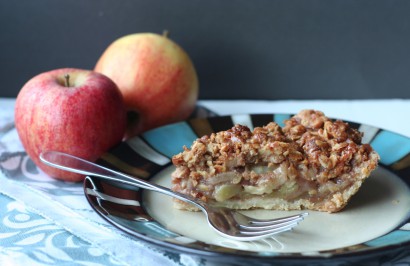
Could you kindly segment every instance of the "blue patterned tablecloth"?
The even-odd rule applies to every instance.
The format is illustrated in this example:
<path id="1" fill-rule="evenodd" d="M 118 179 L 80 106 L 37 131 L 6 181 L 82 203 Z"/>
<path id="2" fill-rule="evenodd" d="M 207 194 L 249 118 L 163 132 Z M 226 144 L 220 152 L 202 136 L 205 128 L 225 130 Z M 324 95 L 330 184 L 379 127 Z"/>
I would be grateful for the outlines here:
<path id="1" fill-rule="evenodd" d="M 0 249 L 0 265 L 91 265 L 210 265 L 211 263 L 196 257 L 164 251 L 133 238 L 109 224 L 96 214 L 86 202 L 81 183 L 67 183 L 51 179 L 37 168 L 27 156 L 18 138 L 14 125 L 14 99 L 4 99 L 0 100 Z M 303 108 L 315 108 L 323 111 L 329 116 L 371 124 L 378 127 L 388 129 L 410 137 L 410 123 L 400 123 L 396 121 L 407 121 L 410 116 L 410 100 L 387 100 L 383 101 L 265 101 L 200 101 L 202 105 L 222 115 L 234 113 L 295 113 Z M 406 257 L 387 265 L 410 265 L 410 257 Z M 386 108 L 385 112 L 378 112 L 381 106 Z"/>
<path id="2" fill-rule="evenodd" d="M 71 265 L 75 262 L 82 265 L 122 265 L 121 263 L 97 247 L 93 246 L 88 242 L 70 233 L 64 228 L 53 221 L 49 220 L 30 210 L 24 203 L 18 202 L 6 196 L 0 197 L 0 212 L 2 215 L 1 223 L 0 244 L 2 247 L 0 265 L 16 265 L 16 263 L 30 265 L 38 264 L 53 265 Z"/>

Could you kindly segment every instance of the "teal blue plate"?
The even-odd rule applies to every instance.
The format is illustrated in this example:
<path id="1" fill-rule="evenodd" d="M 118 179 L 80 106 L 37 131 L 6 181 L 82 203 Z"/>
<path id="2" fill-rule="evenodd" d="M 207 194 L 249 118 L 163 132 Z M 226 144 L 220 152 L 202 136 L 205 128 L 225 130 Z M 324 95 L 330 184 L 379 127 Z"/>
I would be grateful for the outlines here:
<path id="1" fill-rule="evenodd" d="M 210 261 L 240 264 L 256 263 L 271 264 L 324 264 L 330 262 L 338 264 L 367 262 L 380 263 L 397 260 L 410 254 L 410 192 L 410 139 L 400 134 L 366 125 L 354 123 L 348 123 L 353 127 L 358 129 L 364 133 L 363 142 L 370 143 L 381 156 L 380 167 L 382 173 L 388 173 L 384 180 L 396 179 L 399 189 L 405 193 L 404 199 L 396 200 L 394 193 L 381 199 L 391 201 L 392 206 L 400 206 L 398 219 L 393 228 L 382 234 L 371 236 L 361 242 L 334 248 L 316 250 L 305 252 L 282 252 L 275 250 L 268 251 L 255 248 L 246 249 L 212 243 L 188 234 L 181 233 L 163 219 L 159 219 L 153 208 L 164 208 L 168 204 L 166 200 L 161 204 L 154 205 L 144 189 L 138 189 L 104 181 L 94 177 L 87 177 L 84 183 L 84 191 L 88 201 L 95 211 L 110 223 L 132 236 L 149 243 L 159 248 L 174 252 L 191 254 Z M 120 144 L 99 159 L 99 164 L 147 179 L 155 180 L 156 177 L 171 167 L 171 157 L 181 151 L 184 145 L 189 147 L 196 138 L 210 133 L 228 129 L 237 123 L 245 124 L 250 127 L 262 126 L 274 121 L 282 125 L 284 120 L 290 117 L 290 114 L 254 114 L 250 115 L 238 115 L 202 118 L 196 118 L 154 129 Z M 359 235 L 359 231 L 352 231 L 348 237 L 354 238 Z M 371 217 L 386 218 L 383 213 L 378 213 Z"/>

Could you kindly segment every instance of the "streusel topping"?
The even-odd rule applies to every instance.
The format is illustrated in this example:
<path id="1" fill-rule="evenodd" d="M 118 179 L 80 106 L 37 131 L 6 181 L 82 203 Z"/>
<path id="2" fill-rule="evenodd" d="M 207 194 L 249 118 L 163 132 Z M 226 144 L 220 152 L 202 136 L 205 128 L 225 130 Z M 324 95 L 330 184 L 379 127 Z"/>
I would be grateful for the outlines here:
<path id="1" fill-rule="evenodd" d="M 191 148 L 184 147 L 184 151 L 174 156 L 172 161 L 176 168 L 172 176 L 172 189 L 201 199 L 205 201 L 214 200 L 221 202 L 227 199 L 231 200 L 233 208 L 242 208 L 242 204 L 248 208 L 257 207 L 272 208 L 276 206 L 270 198 L 278 197 L 284 200 L 294 200 L 289 206 L 282 204 L 277 208 L 286 209 L 301 208 L 302 205 L 308 208 L 324 210 L 332 212 L 339 210 L 346 204 L 351 195 L 355 193 L 363 180 L 377 167 L 378 155 L 369 145 L 361 143 L 362 133 L 350 127 L 348 123 L 338 120 L 334 121 L 328 118 L 320 111 L 304 110 L 286 121 L 282 129 L 277 123 L 271 122 L 265 126 L 255 128 L 252 132 L 247 126 L 237 125 L 228 130 L 201 137 L 194 142 Z M 266 205 L 244 203 L 246 199 L 256 195 L 265 195 Z"/>

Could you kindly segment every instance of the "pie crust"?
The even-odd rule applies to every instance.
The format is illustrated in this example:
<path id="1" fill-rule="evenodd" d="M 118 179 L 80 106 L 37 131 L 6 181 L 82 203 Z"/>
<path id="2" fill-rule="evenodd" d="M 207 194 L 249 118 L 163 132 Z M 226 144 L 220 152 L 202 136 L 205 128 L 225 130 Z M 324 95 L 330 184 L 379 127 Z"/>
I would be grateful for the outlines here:
<path id="1" fill-rule="evenodd" d="M 286 121 L 283 129 L 274 121 L 263 127 L 257 127 L 252 131 L 246 126 L 236 125 L 230 129 L 201 137 L 194 141 L 191 148 L 184 147 L 184 151 L 174 156 L 172 161 L 176 168 L 172 175 L 172 190 L 187 194 L 211 204 L 240 210 L 259 208 L 281 210 L 295 210 L 306 209 L 330 212 L 340 211 L 358 190 L 364 181 L 377 166 L 379 157 L 369 144 L 361 144 L 362 133 L 350 127 L 348 123 L 338 120 L 333 121 L 325 116 L 322 112 L 313 110 L 303 110 Z M 194 211 L 199 209 L 187 203 L 175 199 L 175 208 Z"/>

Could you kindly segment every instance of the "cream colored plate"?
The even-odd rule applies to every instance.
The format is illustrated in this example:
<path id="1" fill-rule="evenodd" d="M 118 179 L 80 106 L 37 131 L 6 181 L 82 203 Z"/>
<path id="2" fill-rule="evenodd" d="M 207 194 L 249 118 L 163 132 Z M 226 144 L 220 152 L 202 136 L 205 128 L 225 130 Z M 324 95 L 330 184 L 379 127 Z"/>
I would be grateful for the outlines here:
<path id="1" fill-rule="evenodd" d="M 379 167 L 365 183 L 342 212 L 332 214 L 313 211 L 309 211 L 309 216 L 293 231 L 284 233 L 262 241 L 240 242 L 226 239 L 220 236 L 208 226 L 204 215 L 200 212 L 189 212 L 173 209 L 171 198 L 158 193 L 145 191 L 143 200 L 149 214 L 166 228 L 188 238 L 201 241 L 209 244 L 236 249 L 261 252 L 300 253 L 313 255 L 317 252 L 342 248 L 363 243 L 386 234 L 397 227 L 405 219 L 410 207 L 410 190 L 402 180 L 389 171 Z M 254 210 L 243 212 L 248 215 L 260 218 L 269 218 L 285 216 L 301 211 L 278 211 Z M 171 166 L 158 173 L 151 181 L 169 187 L 170 183 L 170 175 L 175 167 Z"/>

